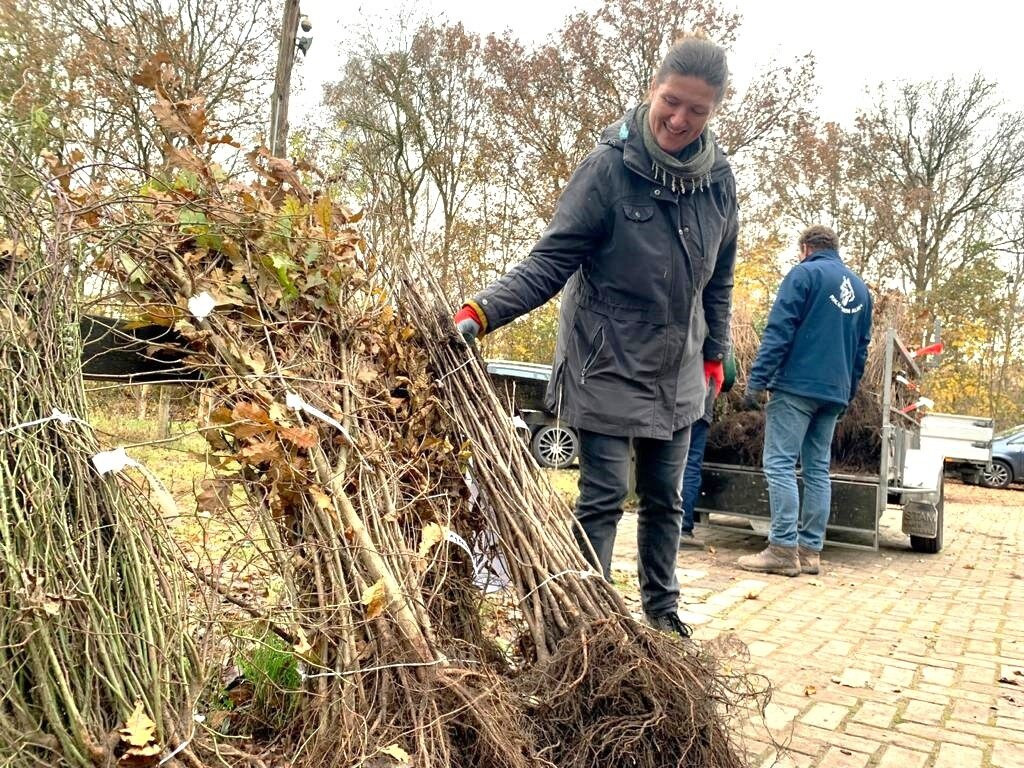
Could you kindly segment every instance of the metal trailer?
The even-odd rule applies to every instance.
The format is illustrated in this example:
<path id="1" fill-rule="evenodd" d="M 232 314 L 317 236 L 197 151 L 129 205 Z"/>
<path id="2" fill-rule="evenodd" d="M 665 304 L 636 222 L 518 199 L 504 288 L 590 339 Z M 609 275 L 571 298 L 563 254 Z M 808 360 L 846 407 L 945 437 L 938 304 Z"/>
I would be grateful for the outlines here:
<path id="1" fill-rule="evenodd" d="M 888 382 L 881 394 L 882 422 L 880 426 L 881 448 L 877 474 L 832 474 L 831 512 L 826 533 L 826 543 L 836 546 L 877 550 L 879 546 L 879 526 L 882 515 L 890 505 L 902 506 L 903 532 L 909 534 L 912 549 L 925 553 L 938 553 L 943 546 L 943 455 L 921 449 L 919 420 L 912 406 L 923 371 L 892 330 L 887 332 L 883 381 Z M 766 479 L 761 469 L 738 465 L 709 463 L 704 466 L 697 512 L 702 515 L 721 514 L 749 519 L 755 531 L 767 533 L 770 512 Z"/>

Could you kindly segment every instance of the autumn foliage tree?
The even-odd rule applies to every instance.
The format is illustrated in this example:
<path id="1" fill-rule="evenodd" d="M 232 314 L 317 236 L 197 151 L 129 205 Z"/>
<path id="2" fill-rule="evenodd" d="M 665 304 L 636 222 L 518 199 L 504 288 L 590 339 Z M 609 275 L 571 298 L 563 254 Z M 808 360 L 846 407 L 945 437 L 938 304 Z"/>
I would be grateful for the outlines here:
<path id="1" fill-rule="evenodd" d="M 1011 361 L 1020 359 L 1014 333 L 1020 301 L 1019 225 L 1014 225 L 1024 172 L 1024 113 L 1004 110 L 998 101 L 996 84 L 979 76 L 966 81 L 952 80 L 879 86 L 873 94 L 873 105 L 859 110 L 854 127 L 808 121 L 797 127 L 791 152 L 777 160 L 767 189 L 780 218 L 794 229 L 820 222 L 833 226 L 839 233 L 846 259 L 880 289 L 898 287 L 912 303 L 916 326 L 914 342 L 924 341 L 938 328 L 948 347 L 942 368 L 931 376 L 934 397 L 942 409 L 990 413 L 1011 421 L 1020 410 L 1002 393 L 1019 390 L 1020 372 Z"/>
<path id="2" fill-rule="evenodd" d="M 75 147 L 84 149 L 99 162 L 92 169 L 94 177 L 108 164 L 151 170 L 162 161 L 161 150 L 169 138 L 152 112 L 153 97 L 137 77 L 155 53 L 176 75 L 165 84 L 173 101 L 202 101 L 204 108 L 227 132 L 249 143 L 256 140 L 267 111 L 253 108 L 269 80 L 273 59 L 267 54 L 277 44 L 272 28 L 271 0 L 226 0 L 210 3 L 192 0 L 48 0 L 30 7 L 15 0 L 3 3 L 2 34 L 21 72 L 19 77 L 0 69 L 0 92 L 13 91 L 21 110 L 35 111 L 37 121 L 56 139 L 55 152 L 64 157 Z M 45 40 L 30 28 L 41 23 L 49 29 Z"/>

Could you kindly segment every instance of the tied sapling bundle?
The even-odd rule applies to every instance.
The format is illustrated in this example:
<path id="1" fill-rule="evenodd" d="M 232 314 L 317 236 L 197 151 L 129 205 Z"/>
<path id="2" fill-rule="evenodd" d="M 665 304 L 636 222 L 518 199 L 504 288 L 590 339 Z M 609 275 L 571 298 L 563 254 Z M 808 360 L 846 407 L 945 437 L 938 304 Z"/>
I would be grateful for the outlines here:
<path id="1" fill-rule="evenodd" d="M 68 205 L 66 172 L 55 182 L 27 180 L 0 190 L 0 568 L 0 764 L 14 766 L 146 766 L 196 764 L 187 743 L 194 737 L 193 707 L 202 683 L 202 666 L 189 632 L 184 598 L 186 583 L 165 521 L 129 472 L 102 476 L 91 460 L 101 449 L 89 423 L 80 368 L 82 351 L 76 310 L 84 257 L 62 209 Z M 20 152 L 11 136 L 2 136 L 0 147 L 7 158 Z"/>
<path id="2" fill-rule="evenodd" d="M 573 535 L 573 515 L 540 475 L 489 384 L 483 364 L 452 327 L 450 310 L 419 266 L 370 254 L 354 225 L 358 218 L 330 196 L 310 193 L 291 164 L 259 150 L 248 157 L 260 184 L 229 181 L 204 158 L 209 144 L 200 104 L 168 102 L 155 79 L 156 113 L 176 140 L 166 177 L 149 182 L 140 194 L 86 201 L 82 209 L 106 224 L 91 228 L 97 268 L 129 294 L 141 319 L 171 325 L 188 342 L 187 364 L 200 371 L 215 403 L 206 436 L 221 457 L 221 485 L 242 487 L 266 542 L 266 561 L 284 586 L 279 604 L 260 614 L 300 662 L 302 687 L 297 713 L 284 737 L 295 765 L 536 766 L 740 766 L 742 762 L 726 728 L 726 709 L 750 691 L 746 677 L 722 675 L 707 654 L 637 624 L 616 591 L 588 566 Z M 503 647 L 478 589 L 482 558 L 463 551 L 464 543 L 495 540 L 511 583 L 513 642 Z"/>

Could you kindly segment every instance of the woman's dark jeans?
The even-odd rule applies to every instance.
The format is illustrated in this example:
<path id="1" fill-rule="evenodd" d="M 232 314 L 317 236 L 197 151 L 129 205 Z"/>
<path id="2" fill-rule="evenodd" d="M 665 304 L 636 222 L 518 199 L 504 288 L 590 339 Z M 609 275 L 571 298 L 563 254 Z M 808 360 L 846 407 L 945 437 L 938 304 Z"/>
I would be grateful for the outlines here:
<path id="1" fill-rule="evenodd" d="M 580 430 L 580 473 L 576 517 L 597 557 L 595 564 L 610 581 L 610 569 L 617 525 L 623 514 L 622 505 L 628 493 L 631 440 L 636 452 L 636 492 L 639 500 L 637 542 L 639 580 L 644 613 L 653 617 L 677 611 L 679 587 L 676 575 L 676 560 L 683 514 L 680 487 L 689 444 L 690 427 L 675 432 L 671 440 L 609 436 L 584 430 Z M 581 548 L 590 560 L 589 548 L 581 539 Z"/>

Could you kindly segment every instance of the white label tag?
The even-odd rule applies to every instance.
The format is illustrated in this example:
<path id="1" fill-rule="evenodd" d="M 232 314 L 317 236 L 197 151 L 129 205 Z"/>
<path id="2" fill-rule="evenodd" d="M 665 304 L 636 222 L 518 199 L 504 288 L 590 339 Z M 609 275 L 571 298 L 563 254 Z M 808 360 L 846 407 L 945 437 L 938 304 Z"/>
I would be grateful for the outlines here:
<path id="1" fill-rule="evenodd" d="M 96 454 L 92 457 L 92 461 L 97 471 L 102 475 L 123 470 L 128 467 L 138 467 L 139 463 L 127 455 L 123 446 L 113 450 L 101 452 Z"/>
<path id="2" fill-rule="evenodd" d="M 211 314 L 215 307 L 215 302 L 211 295 L 204 290 L 203 292 L 190 298 L 187 303 L 189 311 L 198 320 L 203 320 Z"/>
<path id="3" fill-rule="evenodd" d="M 321 410 L 305 402 L 301 396 L 293 392 L 288 392 L 286 395 L 286 406 L 293 410 L 302 411 L 330 425 L 340 431 L 345 437 L 351 441 L 347 432 L 342 424 Z"/>

